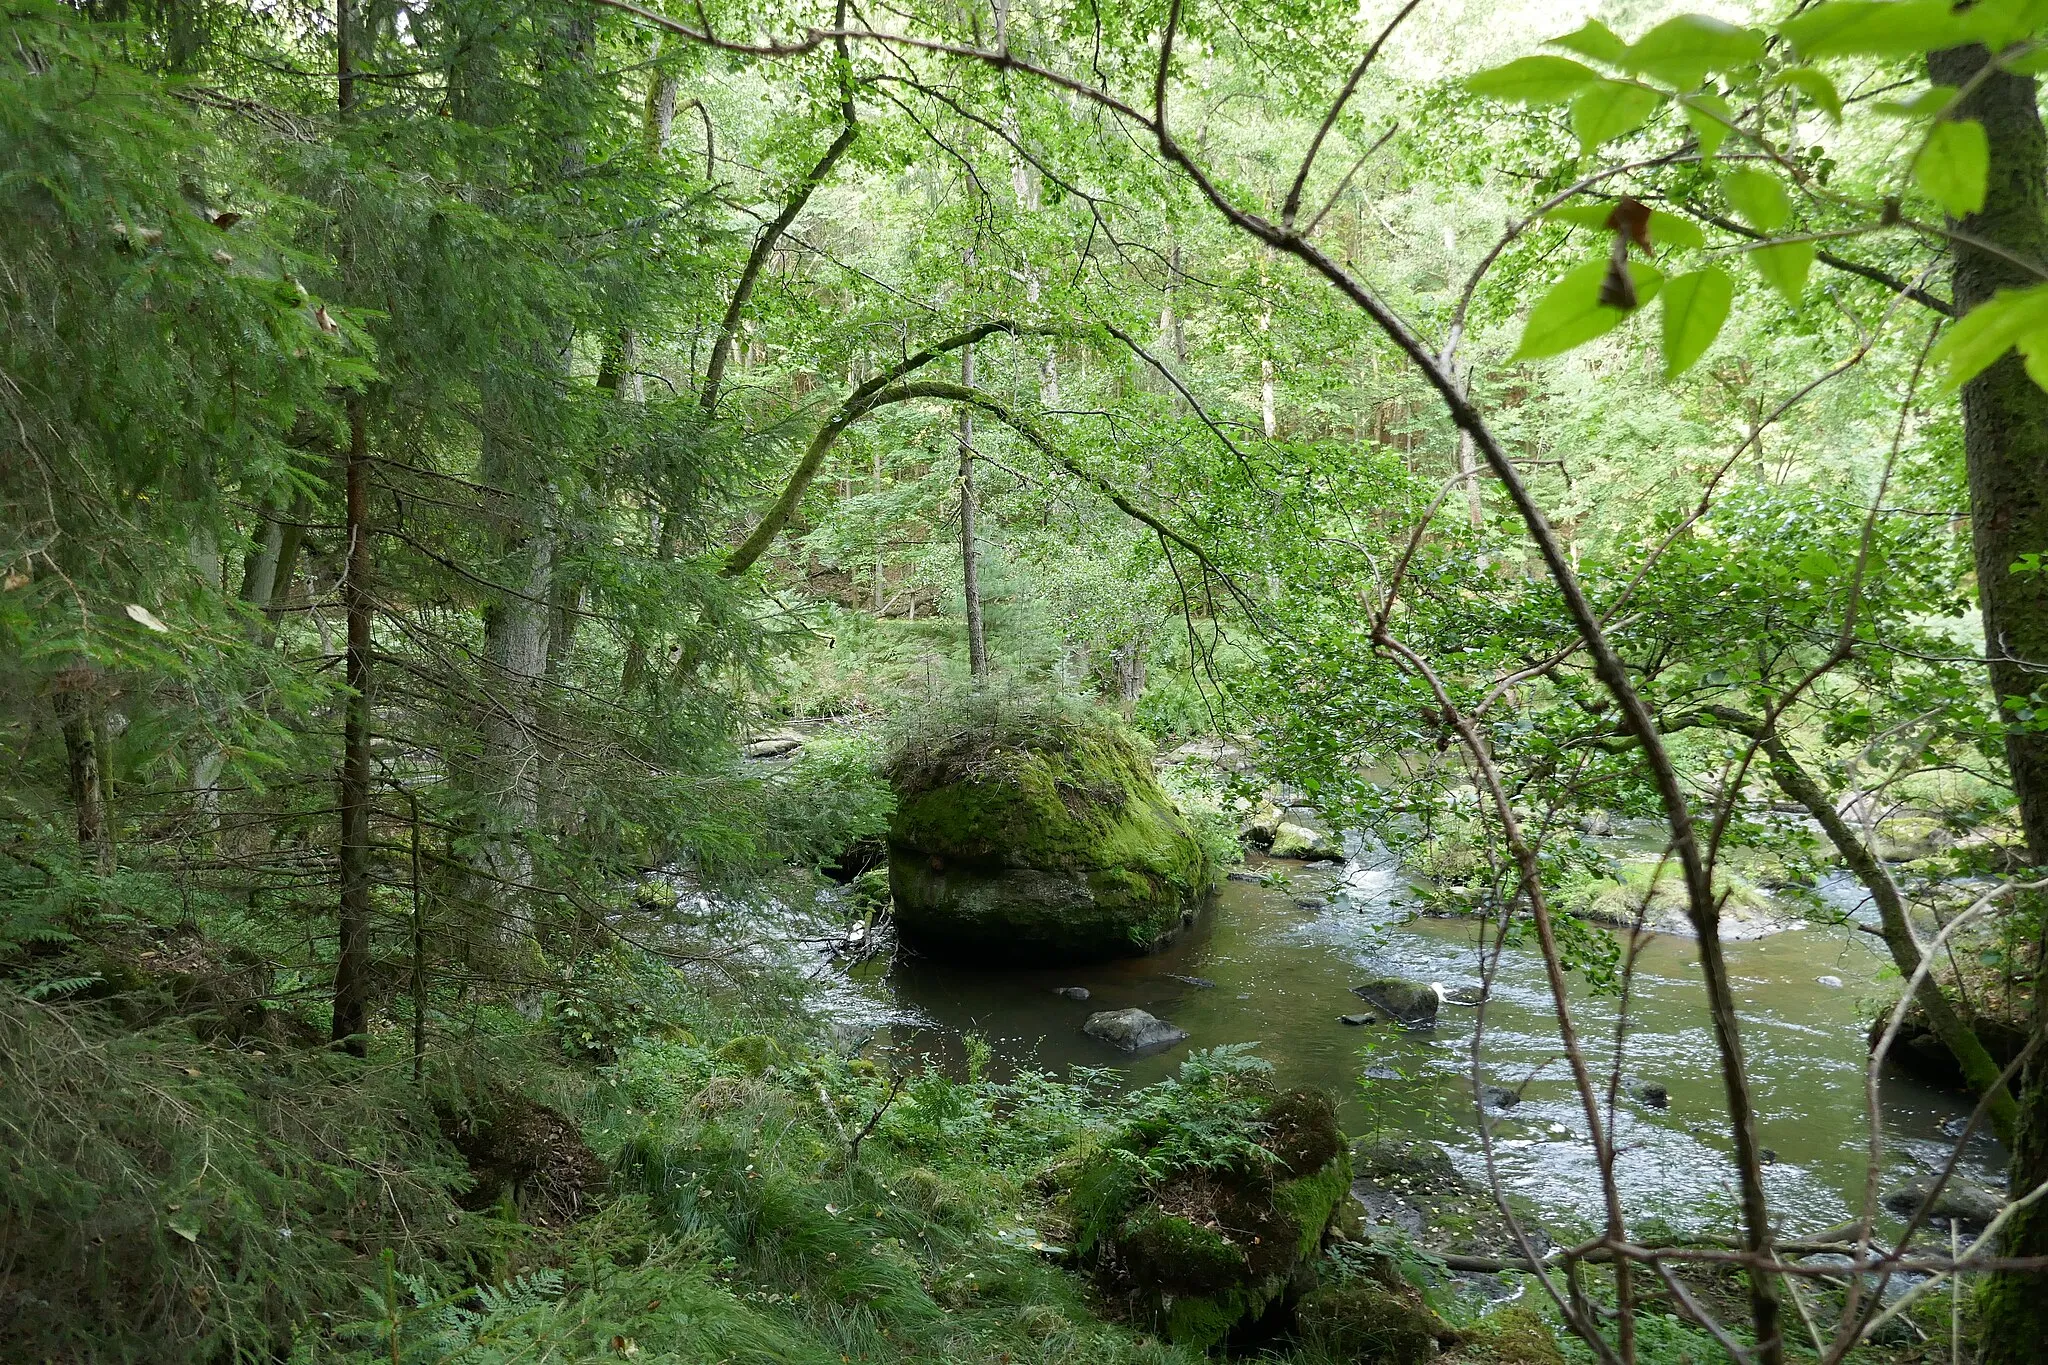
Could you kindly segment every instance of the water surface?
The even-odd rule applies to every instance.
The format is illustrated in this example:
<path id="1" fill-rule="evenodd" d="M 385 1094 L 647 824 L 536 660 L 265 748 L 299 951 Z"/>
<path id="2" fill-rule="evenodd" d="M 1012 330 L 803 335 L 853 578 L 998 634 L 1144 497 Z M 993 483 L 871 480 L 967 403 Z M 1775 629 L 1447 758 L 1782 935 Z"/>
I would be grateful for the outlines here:
<path id="1" fill-rule="evenodd" d="M 1070 1066 L 1115 1067 L 1133 1087 L 1170 1075 L 1190 1048 L 1252 1042 L 1285 1084 L 1321 1087 L 1339 1096 L 1348 1131 L 1390 1130 L 1439 1140 L 1475 1178 L 1484 1176 L 1470 1087 L 1471 1046 L 1480 1011 L 1446 1006 L 1433 1032 L 1343 1025 L 1339 1016 L 1367 1010 L 1350 988 L 1373 974 L 1476 987 L 1481 971 L 1476 923 L 1415 917 L 1399 869 L 1363 850 L 1347 865 L 1268 864 L 1284 878 L 1274 886 L 1226 881 L 1213 908 L 1162 953 L 1072 969 L 969 968 L 903 954 L 855 973 L 853 984 L 902 1047 L 957 1058 L 964 1033 L 986 1038 L 1000 1063 L 1065 1072 Z M 1725 946 L 1739 999 L 1762 1144 L 1776 1156 L 1766 1175 L 1780 1227 L 1794 1233 L 1834 1225 L 1858 1212 L 1868 1162 L 1866 1021 L 1897 993 L 1881 943 L 1839 924 Z M 1628 1085 L 1652 1081 L 1669 1089 L 1670 1109 L 1657 1112 L 1624 1095 L 1618 1118 L 1621 1180 L 1630 1209 L 1688 1229 L 1731 1227 L 1735 1200 L 1718 1071 L 1692 939 L 1653 935 L 1640 955 L 1620 1072 Z M 1510 1186 L 1559 1218 L 1590 1214 L 1599 1195 L 1585 1115 L 1563 1067 L 1551 999 L 1536 952 L 1507 948 L 1484 1015 L 1483 1079 L 1523 1090 L 1523 1101 L 1494 1119 L 1496 1161 Z M 1965 1100 L 1886 1072 L 1884 1188 L 1946 1159 Z M 1190 1040 L 1158 1054 L 1132 1058 L 1080 1031 L 1092 1011 L 1141 1007 L 1186 1029 Z M 1603 1082 L 1611 1066 L 1615 1003 L 1574 982 L 1572 1008 Z M 2004 1157 L 1989 1137 L 1972 1138 L 1961 1173 L 1994 1184 Z M 1860 917 L 1857 887 L 1836 878 L 1822 886 L 1823 900 Z M 1068 985 L 1088 989 L 1085 1003 L 1055 993 Z"/>

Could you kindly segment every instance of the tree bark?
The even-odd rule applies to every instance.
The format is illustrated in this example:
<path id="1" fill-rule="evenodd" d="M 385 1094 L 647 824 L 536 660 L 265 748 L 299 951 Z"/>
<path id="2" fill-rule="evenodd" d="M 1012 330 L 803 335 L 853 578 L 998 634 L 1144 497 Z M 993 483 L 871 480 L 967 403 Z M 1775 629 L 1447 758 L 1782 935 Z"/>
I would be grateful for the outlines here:
<path id="1" fill-rule="evenodd" d="M 368 575 L 370 569 L 367 430 L 361 395 L 349 394 L 344 400 L 349 431 L 343 470 L 346 544 L 341 592 L 346 622 L 344 732 L 337 798 L 339 822 L 337 858 L 339 880 L 338 943 L 330 1037 L 355 1056 L 366 1055 L 369 982 L 370 849 L 369 810 L 372 650 Z M 354 25 L 349 0 L 337 0 L 337 63 L 339 115 L 346 121 L 352 116 L 355 104 Z M 344 268 L 352 264 L 352 251 L 345 240 L 342 252 Z"/>
<path id="2" fill-rule="evenodd" d="M 346 621 L 345 674 L 348 692 L 345 704 L 342 764 L 338 793 L 340 909 L 331 1037 L 356 1056 L 365 1055 L 370 973 L 370 845 L 369 812 L 372 661 L 368 495 L 368 457 L 365 413 L 360 395 L 346 399 L 349 437 L 344 470 L 346 553 L 341 591 Z"/>
<path id="3" fill-rule="evenodd" d="M 2021 554 L 2048 549 L 2048 394 L 2031 381 L 2018 356 L 2009 353 L 1963 387 L 1962 402 L 1975 560 L 1991 687 L 1998 700 L 2028 696 L 2048 678 L 2048 575 L 2016 575 L 2009 568 Z M 1952 297 L 1958 316 L 1987 300 L 1999 288 L 2031 286 L 2038 277 L 1990 246 L 2029 262 L 2048 261 L 2048 151 L 2033 78 L 1996 71 L 1975 84 L 1955 115 L 1980 120 L 1989 139 L 1990 165 L 1985 206 L 1958 226 L 1985 247 L 1958 240 L 1953 243 Z M 2037 1271 L 1994 1273 L 1980 1299 L 1984 1365 L 2014 1365 L 2035 1359 L 2048 1329 L 2048 1276 Z M 2003 738 L 2031 862 L 2048 865 L 2048 733 L 2009 725 Z M 2019 1124 L 2009 1169 L 2010 1191 L 2016 1197 L 2048 1181 L 2048 1049 L 2038 1049 L 2022 1075 Z M 2013 1258 L 2048 1255 L 2048 1208 L 2038 1204 L 2020 1211 L 2007 1226 L 2002 1253 Z M 1990 58 L 1985 49 L 1975 46 L 1929 54 L 1929 76 L 1938 84 L 1968 87 Z M 2048 1035 L 2048 952 L 2037 948 L 2032 1027 L 2037 1039 Z"/>
<path id="4" fill-rule="evenodd" d="M 81 851 L 90 858 L 96 871 L 105 876 L 114 870 L 113 848 L 93 696 L 98 674 L 90 665 L 82 664 L 59 673 L 54 685 L 53 702 L 65 744 L 69 792 L 74 809 L 76 834 Z"/>
<path id="5" fill-rule="evenodd" d="M 963 405 L 959 413 L 958 453 L 959 457 L 960 539 L 962 562 L 962 582 L 970 677 L 978 685 L 986 679 L 988 668 L 981 598 L 979 591 L 975 522 L 976 500 L 972 477 L 973 459 L 971 408 Z M 961 374 L 963 387 L 972 388 L 974 383 L 974 355 L 972 343 L 962 348 Z"/>

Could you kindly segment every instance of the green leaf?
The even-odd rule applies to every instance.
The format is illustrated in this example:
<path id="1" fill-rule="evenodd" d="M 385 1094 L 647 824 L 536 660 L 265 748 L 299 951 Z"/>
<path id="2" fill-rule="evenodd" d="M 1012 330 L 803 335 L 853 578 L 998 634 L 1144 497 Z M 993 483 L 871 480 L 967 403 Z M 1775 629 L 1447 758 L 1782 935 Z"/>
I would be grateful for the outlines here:
<path id="1" fill-rule="evenodd" d="M 1801 302 L 1805 282 L 1813 262 L 1815 253 L 1814 245 L 1807 241 L 1793 241 L 1756 249 L 1748 253 L 1752 262 L 1768 284 L 1796 308 Z"/>
<path id="2" fill-rule="evenodd" d="M 1910 119 L 1917 119 L 1935 115 L 1945 110 L 1960 92 L 1955 86 L 1933 85 L 1904 101 L 1880 101 L 1874 107 L 1878 112 L 1891 116 Z"/>
<path id="3" fill-rule="evenodd" d="M 1988 367 L 2025 338 L 2035 338 L 2048 331 L 2048 283 L 2021 290 L 2002 290 L 1946 329 L 1930 354 L 1930 360 L 1945 369 L 1944 387 L 1955 390 Z"/>
<path id="4" fill-rule="evenodd" d="M 1605 229 L 1613 210 L 1612 205 L 1603 203 L 1582 203 L 1563 205 L 1544 214 L 1546 221 L 1563 223 L 1586 228 Z"/>
<path id="5" fill-rule="evenodd" d="M 2017 343 L 2017 347 L 2024 359 L 2026 372 L 2035 383 L 2044 389 L 2048 389 L 2048 327 L 2021 336 Z"/>
<path id="6" fill-rule="evenodd" d="M 1667 98 L 1660 93 L 1628 82 L 1602 80 L 1578 95 L 1571 105 L 1571 120 L 1582 146 L 1587 152 L 1638 129 Z"/>
<path id="7" fill-rule="evenodd" d="M 1709 71 L 1725 71 L 1751 64 L 1762 56 L 1766 45 L 1762 34 L 1702 15 L 1680 15 L 1657 25 L 1628 49 L 1627 62 L 1632 69 L 1685 90 L 1698 86 Z"/>
<path id="8" fill-rule="evenodd" d="M 1548 45 L 1562 48 L 1610 65 L 1619 66 L 1624 63 L 1628 49 L 1627 44 L 1609 27 L 1597 19 L 1591 19 L 1579 29 L 1570 34 L 1550 41 Z"/>
<path id="9" fill-rule="evenodd" d="M 1535 359 L 1561 354 L 1609 332 L 1628 316 L 1625 311 L 1598 303 L 1601 284 L 1610 265 L 1607 257 L 1586 262 L 1568 272 L 1533 308 L 1512 361 Z M 1646 264 L 1631 263 L 1629 267 L 1641 304 L 1647 304 L 1662 284 L 1662 274 Z"/>
<path id="10" fill-rule="evenodd" d="M 1808 59 L 1845 55 L 1897 57 L 1911 56 L 1971 41 L 1973 24 L 1964 16 L 1953 14 L 1948 0 L 1832 0 L 1784 22 L 1779 31 Z"/>
<path id="11" fill-rule="evenodd" d="M 1796 564 L 1796 569 L 1800 577 L 1817 584 L 1837 575 L 1841 567 L 1833 558 L 1817 548 L 1809 548 L 1801 554 Z"/>
<path id="12" fill-rule="evenodd" d="M 1795 67 L 1780 72 L 1769 83 L 1771 88 L 1792 88 L 1804 95 L 1836 124 L 1841 122 L 1843 105 L 1838 91 L 1832 80 L 1824 73 L 1813 67 Z"/>
<path id="13" fill-rule="evenodd" d="M 1759 231 L 1774 232 L 1789 220 L 1791 212 L 1790 198 L 1781 180 L 1771 173 L 1748 167 L 1723 169 L 1718 178 L 1722 192 L 1737 213 Z"/>
<path id="14" fill-rule="evenodd" d="M 1712 159 L 1730 132 L 1733 119 L 1732 111 L 1724 98 L 1710 94 L 1697 94 L 1688 97 L 1684 105 L 1684 114 L 1698 141 L 1703 159 Z"/>
<path id="15" fill-rule="evenodd" d="M 1987 133 L 1977 120 L 1948 120 L 1935 124 L 1913 164 L 1914 181 L 1952 217 L 1961 218 L 1982 209 L 1985 203 L 1989 154 Z"/>
<path id="16" fill-rule="evenodd" d="M 1648 231 L 1653 248 L 1696 249 L 1704 246 L 1704 236 L 1698 226 L 1689 219 L 1660 210 L 1653 210 L 1649 218 Z M 1545 220 L 1595 230 L 1611 230 L 1610 218 L 1614 211 L 1613 203 L 1570 203 L 1551 210 L 1544 215 Z"/>
<path id="17" fill-rule="evenodd" d="M 1728 274 L 1717 266 L 1672 278 L 1662 289 L 1662 338 L 1666 379 L 1674 378 L 1692 366 L 1711 344 L 1727 320 L 1732 302 L 1733 284 Z"/>
<path id="18" fill-rule="evenodd" d="M 1704 236 L 1700 228 L 1689 219 L 1661 210 L 1654 210 L 1651 215 L 1648 229 L 1653 245 L 1675 249 L 1697 249 L 1704 246 Z"/>
<path id="19" fill-rule="evenodd" d="M 1580 63 L 1564 57 L 1540 55 L 1525 57 L 1468 77 L 1464 83 L 1473 93 L 1536 106 L 1563 103 L 1600 78 L 1596 72 Z"/>

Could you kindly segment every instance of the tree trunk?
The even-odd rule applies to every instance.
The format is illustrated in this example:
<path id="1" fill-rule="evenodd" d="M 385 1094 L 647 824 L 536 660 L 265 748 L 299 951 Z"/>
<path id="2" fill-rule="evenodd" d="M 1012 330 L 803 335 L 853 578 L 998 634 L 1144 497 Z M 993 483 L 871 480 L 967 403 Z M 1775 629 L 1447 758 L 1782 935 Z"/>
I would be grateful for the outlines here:
<path id="1" fill-rule="evenodd" d="M 873 588 L 872 601 L 873 615 L 881 617 L 885 608 L 885 556 L 886 538 L 883 527 L 877 525 L 873 569 Z M 883 461 L 880 443 L 875 443 L 872 454 L 872 487 L 878 499 L 883 490 Z"/>
<path id="2" fill-rule="evenodd" d="M 65 744 L 69 788 L 79 846 L 102 876 L 113 872 L 114 858 L 94 699 L 98 673 L 89 665 L 82 664 L 57 675 L 52 698 Z"/>
<path id="3" fill-rule="evenodd" d="M 369 812 L 372 662 L 369 527 L 367 502 L 368 460 L 365 416 L 360 396 L 347 398 L 349 440 L 344 469 L 346 554 L 341 591 L 347 626 L 345 672 L 348 694 L 345 703 L 342 765 L 338 792 L 340 912 L 331 1037 L 357 1056 L 365 1055 L 370 971 L 370 845 Z"/>
<path id="4" fill-rule="evenodd" d="M 970 675 L 977 685 L 985 680 L 988 670 L 981 597 L 979 591 L 975 524 L 976 502 L 972 476 L 973 459 L 971 410 L 963 405 L 959 413 L 959 463 L 960 537 L 962 560 L 962 580 Z M 971 343 L 962 348 L 962 385 L 970 390 L 974 384 L 974 351 Z"/>
<path id="5" fill-rule="evenodd" d="M 483 481 L 512 495 L 519 520 L 503 530 L 497 575 L 503 587 L 485 613 L 486 702 L 482 727 L 482 788 L 487 827 L 483 856 L 485 871 L 495 882 L 487 896 L 498 908 L 496 935 L 501 943 L 513 944 L 533 935 L 533 917 L 528 898 L 534 868 L 528 840 L 538 823 L 540 778 L 539 709 L 548 656 L 548 629 L 553 583 L 553 545 L 544 503 L 517 466 L 530 463 L 505 450 L 502 435 L 486 432 L 484 442 Z"/>
<path id="6" fill-rule="evenodd" d="M 2048 575 L 2014 575 L 2009 567 L 2021 554 L 2048 549 L 2048 394 L 2030 380 L 2019 357 L 2010 353 L 1963 386 L 1962 403 L 1975 558 L 1992 688 L 1999 700 L 2032 694 L 2048 668 Z M 2048 260 L 2048 150 L 2032 78 L 1997 72 L 1974 84 L 1955 116 L 1980 120 L 1989 138 L 1990 169 L 1985 207 L 1959 225 L 1968 235 L 2029 262 Z M 1993 1276 L 1980 1300 L 1984 1365 L 2013 1365 L 2035 1359 L 2048 1329 L 2048 1274 L 2003 1271 Z M 2032 863 L 2048 865 L 2048 733 L 2012 727 L 2005 734 L 2005 752 Z M 2027 1065 L 2021 1088 L 2019 1129 L 2008 1174 L 2015 1197 L 2048 1182 L 2048 1047 L 2042 1047 Z M 2037 276 L 1997 252 L 1958 241 L 1953 244 L 1953 299 L 1958 316 L 1988 299 L 1996 289 L 2031 286 Z M 2036 1204 L 2009 1222 L 2002 1251 L 2009 1257 L 2048 1256 L 2048 1206 Z M 1938 84 L 1969 87 L 1990 57 L 1981 46 L 1931 53 L 1929 75 Z M 2037 953 L 2032 1026 L 2036 1039 L 2048 1038 L 2048 952 Z"/>

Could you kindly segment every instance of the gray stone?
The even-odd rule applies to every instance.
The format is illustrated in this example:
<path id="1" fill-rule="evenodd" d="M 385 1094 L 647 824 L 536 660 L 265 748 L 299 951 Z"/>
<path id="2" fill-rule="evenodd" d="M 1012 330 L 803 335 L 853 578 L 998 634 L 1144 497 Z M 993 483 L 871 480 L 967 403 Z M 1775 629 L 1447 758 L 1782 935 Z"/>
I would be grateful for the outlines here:
<path id="1" fill-rule="evenodd" d="M 1291 821 L 1283 821 L 1276 829 L 1269 851 L 1273 857 L 1304 860 L 1341 858 L 1343 851 L 1332 835 L 1324 831 Z"/>
<path id="2" fill-rule="evenodd" d="M 1653 1083 L 1643 1083 L 1633 1087 L 1632 1093 L 1639 1101 L 1651 1108 L 1662 1110 L 1668 1109 L 1670 1102 L 1668 1090 L 1664 1085 Z"/>
<path id="3" fill-rule="evenodd" d="M 1127 1051 L 1140 1051 L 1166 1046 L 1186 1039 L 1189 1035 L 1184 1031 L 1140 1009 L 1131 1008 L 1117 1011 L 1104 1011 L 1090 1015 L 1082 1026 L 1085 1033 Z"/>
<path id="4" fill-rule="evenodd" d="M 1392 977 L 1381 977 L 1353 987 L 1353 994 L 1358 995 L 1393 1020 L 1411 1029 L 1434 1028 L 1442 996 L 1440 989 L 1432 983 L 1420 983 Z"/>
<path id="5" fill-rule="evenodd" d="M 1520 1091 L 1493 1084 L 1485 1084 L 1480 1087 L 1480 1098 L 1483 1105 L 1489 1109 L 1506 1110 L 1519 1104 L 1522 1098 Z"/>
<path id="6" fill-rule="evenodd" d="M 1055 988 L 1053 993 L 1075 1001 L 1085 1001 L 1089 999 L 1091 994 L 1088 988 L 1080 986 L 1065 986 L 1063 987 Z"/>
<path id="7" fill-rule="evenodd" d="M 1590 837 L 1606 837 L 1613 835 L 1614 827 L 1611 816 L 1605 810 L 1593 809 L 1580 814 L 1577 824 L 1581 832 Z"/>
<path id="8" fill-rule="evenodd" d="M 1199 976 L 1176 973 L 1170 973 L 1167 978 L 1194 988 L 1206 990 L 1216 988 L 1216 983 L 1212 980 Z"/>
<path id="9" fill-rule="evenodd" d="M 1240 869 L 1231 871 L 1226 874 L 1227 880 L 1244 883 L 1261 884 L 1266 880 L 1262 873 Z"/>
<path id="10" fill-rule="evenodd" d="M 1375 1022 L 1375 1016 L 1363 1013 L 1347 1014 L 1339 1017 L 1340 1023 L 1349 1026 L 1361 1026 L 1370 1025 Z"/>
<path id="11" fill-rule="evenodd" d="M 759 737 L 742 745 L 741 752 L 745 758 L 758 759 L 786 756 L 804 745 L 803 737 L 791 732 L 782 732 Z"/>
<path id="12" fill-rule="evenodd" d="M 1831 989 L 1845 989 L 1845 983 L 1841 977 L 1829 974 L 1816 978 L 1818 984 Z"/>
<path id="13" fill-rule="evenodd" d="M 1316 910 L 1327 908 L 1329 902 L 1327 898 L 1318 896 L 1303 896 L 1294 899 L 1293 904 L 1298 908 L 1304 910 Z"/>
<path id="14" fill-rule="evenodd" d="M 1924 1208 L 1928 1221 L 1945 1225 L 1952 1220 L 1964 1227 L 1980 1229 L 1991 1222 L 2005 1208 L 2006 1200 L 1996 1192 L 1952 1176 L 1936 1195 L 1934 1191 L 1936 1176 L 1929 1174 L 1916 1177 L 1886 1193 L 1882 1200 L 1887 1209 L 1905 1219 Z"/>

